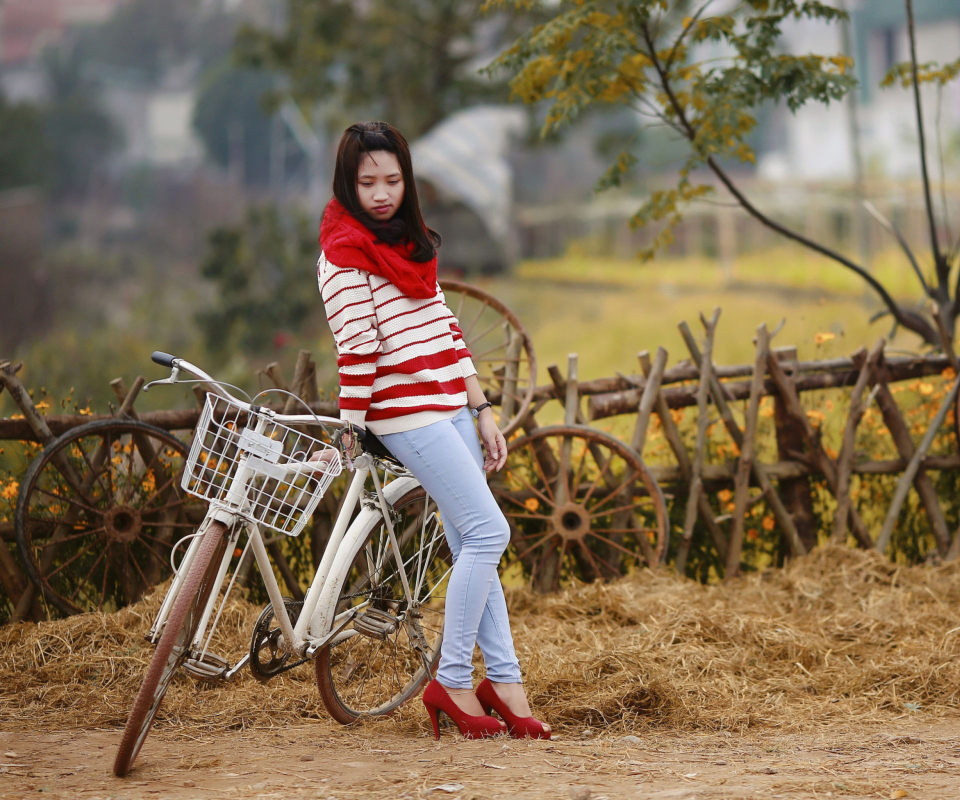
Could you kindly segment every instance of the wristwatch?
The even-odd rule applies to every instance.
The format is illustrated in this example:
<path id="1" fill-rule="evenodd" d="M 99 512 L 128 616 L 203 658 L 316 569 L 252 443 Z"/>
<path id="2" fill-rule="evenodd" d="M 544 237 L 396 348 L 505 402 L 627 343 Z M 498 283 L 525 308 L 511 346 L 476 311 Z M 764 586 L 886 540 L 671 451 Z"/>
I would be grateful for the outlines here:
<path id="1" fill-rule="evenodd" d="M 478 419 L 481 411 L 494 405 L 490 402 L 484 402 L 478 406 L 470 409 L 472 414 L 475 419 Z"/>

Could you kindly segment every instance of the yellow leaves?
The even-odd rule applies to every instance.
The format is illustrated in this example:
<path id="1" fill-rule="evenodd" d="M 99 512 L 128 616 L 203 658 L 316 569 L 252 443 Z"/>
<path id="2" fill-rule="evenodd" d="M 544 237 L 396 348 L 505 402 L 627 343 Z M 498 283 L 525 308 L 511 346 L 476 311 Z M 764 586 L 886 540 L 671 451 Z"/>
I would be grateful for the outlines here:
<path id="1" fill-rule="evenodd" d="M 934 387 L 932 383 L 926 382 L 921 382 L 918 387 L 921 395 L 926 396 L 930 396 L 934 391 Z"/>
<path id="2" fill-rule="evenodd" d="M 651 66 L 652 63 L 648 56 L 642 53 L 638 53 L 627 57 L 622 60 L 619 66 L 619 73 L 625 77 L 637 79 L 642 77 L 644 70 Z"/>
<path id="3" fill-rule="evenodd" d="M 854 64 L 853 59 L 842 54 L 829 57 L 828 61 L 835 66 L 840 75 L 845 75 L 848 69 L 852 69 Z"/>
<path id="4" fill-rule="evenodd" d="M 810 409 L 806 411 L 806 417 L 816 425 L 823 423 L 826 419 L 826 414 L 820 410 L 814 409 Z"/>
<path id="5" fill-rule="evenodd" d="M 741 161 L 756 164 L 756 159 L 753 150 L 745 143 L 741 143 L 736 150 L 736 155 Z"/>
<path id="6" fill-rule="evenodd" d="M 12 480 L 6 484 L 0 492 L 0 497 L 6 500 L 14 500 L 17 496 L 19 488 L 19 482 L 15 480 Z"/>
<path id="7" fill-rule="evenodd" d="M 541 56 L 528 64 L 513 81 L 511 85 L 512 94 L 526 103 L 534 103 L 545 97 L 551 82 L 561 73 L 561 67 L 553 56 Z"/>

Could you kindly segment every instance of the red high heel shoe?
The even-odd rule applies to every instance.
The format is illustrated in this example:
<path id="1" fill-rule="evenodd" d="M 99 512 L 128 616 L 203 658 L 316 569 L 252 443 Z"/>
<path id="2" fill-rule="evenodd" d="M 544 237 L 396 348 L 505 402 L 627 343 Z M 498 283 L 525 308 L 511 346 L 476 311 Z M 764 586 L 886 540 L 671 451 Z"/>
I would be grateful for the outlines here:
<path id="1" fill-rule="evenodd" d="M 423 694 L 423 703 L 432 721 L 435 737 L 440 738 L 438 714 L 441 710 L 455 723 L 464 737 L 468 739 L 476 739 L 496 736 L 505 732 L 505 728 L 503 723 L 491 716 L 474 716 L 464 713 L 447 692 L 444 686 L 434 679 L 427 687 Z"/>
<path id="2" fill-rule="evenodd" d="M 528 738 L 543 739 L 550 739 L 551 731 L 540 721 L 532 717 L 519 717 L 512 713 L 497 693 L 493 685 L 488 679 L 484 679 L 476 689 L 476 695 L 486 713 L 489 714 L 494 709 L 507 724 L 510 735 L 517 739 Z"/>

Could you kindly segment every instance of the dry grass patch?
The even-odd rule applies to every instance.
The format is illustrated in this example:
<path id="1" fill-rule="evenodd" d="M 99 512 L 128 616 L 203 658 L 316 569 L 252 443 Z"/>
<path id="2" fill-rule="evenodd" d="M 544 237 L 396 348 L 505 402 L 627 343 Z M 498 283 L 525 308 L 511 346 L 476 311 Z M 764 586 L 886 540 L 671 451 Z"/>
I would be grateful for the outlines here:
<path id="1" fill-rule="evenodd" d="M 876 722 L 912 712 L 940 715 L 956 708 L 960 691 L 960 566 L 900 567 L 875 554 L 827 546 L 781 570 L 764 572 L 725 585 L 704 586 L 671 576 L 642 572 L 614 583 L 579 586 L 549 597 L 518 590 L 508 591 L 517 647 L 534 707 L 558 729 L 570 733 L 589 727 L 617 732 L 745 729 L 756 725 L 791 730 L 856 722 Z M 0 649 L 6 672 L 0 690 L 0 728 L 122 726 L 153 649 L 142 638 L 160 602 L 159 592 L 139 604 L 112 615 L 90 614 L 53 622 L 17 624 L 0 629 Z M 184 676 L 177 677 L 163 705 L 160 724 L 198 731 L 285 726 L 296 720 L 326 718 L 308 664 L 263 686 L 246 673 L 233 685 L 206 689 Z M 227 608 L 214 652 L 242 653 L 259 609 L 238 599 Z M 383 724 L 402 730 L 426 730 L 426 718 L 417 701 Z M 372 734 L 378 725 L 361 726 Z"/>

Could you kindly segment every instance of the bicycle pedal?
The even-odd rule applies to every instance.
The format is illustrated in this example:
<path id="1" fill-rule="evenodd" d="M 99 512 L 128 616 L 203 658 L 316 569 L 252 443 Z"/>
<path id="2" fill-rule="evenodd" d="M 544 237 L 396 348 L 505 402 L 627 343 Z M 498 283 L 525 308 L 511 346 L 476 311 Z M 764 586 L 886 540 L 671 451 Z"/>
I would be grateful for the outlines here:
<path id="1" fill-rule="evenodd" d="M 396 632 L 400 624 L 400 620 L 395 616 L 377 609 L 370 609 L 357 617 L 353 622 L 354 629 L 366 636 L 383 641 L 389 636 Z"/>
<path id="2" fill-rule="evenodd" d="M 199 658 L 188 658 L 183 665 L 183 671 L 196 680 L 208 683 L 217 683 L 226 681 L 226 674 L 230 668 L 230 664 L 224 659 L 211 653 L 205 653 Z"/>

